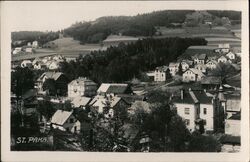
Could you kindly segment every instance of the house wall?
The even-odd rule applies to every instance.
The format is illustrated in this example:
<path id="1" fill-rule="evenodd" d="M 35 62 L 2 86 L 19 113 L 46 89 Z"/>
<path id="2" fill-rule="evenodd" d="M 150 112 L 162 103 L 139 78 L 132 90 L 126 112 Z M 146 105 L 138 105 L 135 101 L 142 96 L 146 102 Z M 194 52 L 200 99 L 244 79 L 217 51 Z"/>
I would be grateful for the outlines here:
<path id="1" fill-rule="evenodd" d="M 182 78 L 183 76 L 183 82 L 197 81 L 195 80 L 197 79 L 196 76 L 192 71 L 189 70 L 184 73 L 183 74 Z"/>
<path id="2" fill-rule="evenodd" d="M 181 64 L 183 72 L 184 71 L 186 71 L 189 67 L 190 66 L 186 63 L 185 62 L 181 63 Z"/>
<path id="3" fill-rule="evenodd" d="M 187 124 L 187 127 L 191 132 L 195 130 L 195 121 L 197 118 L 197 107 L 193 104 L 179 103 L 175 103 L 176 108 L 177 110 L 177 114 L 185 120 L 189 120 L 190 122 L 188 126 Z M 185 108 L 189 108 L 189 114 L 185 114 Z"/>
<path id="4" fill-rule="evenodd" d="M 230 58 L 232 60 L 236 59 L 235 58 L 235 54 L 231 53 L 228 53 L 226 56 Z"/>
<path id="5" fill-rule="evenodd" d="M 218 59 L 219 64 L 221 62 L 222 63 L 226 63 L 227 61 L 227 59 L 223 57 L 221 58 Z"/>
<path id="6" fill-rule="evenodd" d="M 97 86 L 95 85 L 90 85 L 86 86 L 85 84 L 83 85 L 70 85 L 69 83 L 68 88 L 68 97 L 86 96 L 94 96 L 96 94 Z"/>
<path id="7" fill-rule="evenodd" d="M 227 134 L 235 136 L 240 136 L 241 129 L 240 122 L 242 120 L 236 120 L 226 119 L 225 122 L 225 134 Z"/>
<path id="8" fill-rule="evenodd" d="M 213 131 L 214 129 L 214 109 L 213 104 L 200 104 L 200 118 L 206 120 L 206 125 L 204 125 L 205 130 Z M 204 113 L 204 109 L 206 109 L 206 114 Z"/>
<path id="9" fill-rule="evenodd" d="M 211 69 L 215 69 L 217 65 L 211 62 L 209 62 L 206 64 L 207 68 Z"/>
<path id="10" fill-rule="evenodd" d="M 166 73 L 165 72 L 156 70 L 155 72 L 154 81 L 159 82 L 166 81 Z"/>

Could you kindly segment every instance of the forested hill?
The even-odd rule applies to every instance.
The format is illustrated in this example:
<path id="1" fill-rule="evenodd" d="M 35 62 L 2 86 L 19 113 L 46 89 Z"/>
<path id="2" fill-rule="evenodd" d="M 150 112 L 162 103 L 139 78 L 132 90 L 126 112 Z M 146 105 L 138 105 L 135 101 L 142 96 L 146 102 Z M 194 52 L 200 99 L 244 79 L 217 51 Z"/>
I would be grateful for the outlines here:
<path id="1" fill-rule="evenodd" d="M 173 23 L 183 23 L 186 17 L 185 15 L 194 11 L 188 10 L 183 10 L 179 11 L 175 10 L 167 10 L 165 11 L 158 11 L 150 13 L 144 14 L 139 14 L 135 16 L 115 16 L 103 17 L 99 18 L 92 22 L 79 22 L 74 24 L 70 27 L 64 30 L 64 34 L 71 36 L 75 39 L 79 40 L 83 43 L 97 43 L 101 41 L 111 34 L 115 34 L 122 33 L 123 35 L 134 36 L 152 36 L 156 31 L 154 26 L 169 26 Z"/>
<path id="2" fill-rule="evenodd" d="M 235 11 L 222 11 L 212 10 L 204 11 L 182 10 L 166 10 L 162 11 L 158 11 L 150 13 L 144 14 L 139 14 L 135 16 L 115 16 L 103 17 L 99 18 L 94 21 L 90 22 L 79 22 L 74 24 L 70 27 L 64 30 L 64 34 L 72 37 L 75 39 L 79 40 L 83 43 L 98 43 L 105 39 L 108 35 L 121 33 L 128 36 L 150 36 L 154 35 L 156 31 L 155 27 L 160 26 L 170 27 L 174 27 L 173 24 L 181 23 L 187 22 L 186 24 L 190 24 L 187 21 L 191 21 L 193 26 L 194 26 L 193 22 L 204 22 L 205 19 L 220 21 L 220 18 L 227 17 L 231 20 L 240 22 L 241 18 L 241 12 Z"/>
<path id="3" fill-rule="evenodd" d="M 135 77 L 142 80 L 147 79 L 144 73 L 155 68 L 155 67 L 163 65 L 168 65 L 168 63 L 176 60 L 189 46 L 194 45 L 204 45 L 207 43 L 205 39 L 201 38 L 180 38 L 177 37 L 173 38 L 155 39 L 149 38 L 140 40 L 135 43 L 126 45 L 121 43 L 118 47 L 112 47 L 112 46 L 105 51 L 94 51 L 89 55 L 88 55 L 83 58 L 78 58 L 76 62 L 63 62 L 60 71 L 66 74 L 70 80 L 75 79 L 80 76 L 87 77 L 93 80 L 98 83 L 109 82 L 122 82 L 130 80 Z"/>

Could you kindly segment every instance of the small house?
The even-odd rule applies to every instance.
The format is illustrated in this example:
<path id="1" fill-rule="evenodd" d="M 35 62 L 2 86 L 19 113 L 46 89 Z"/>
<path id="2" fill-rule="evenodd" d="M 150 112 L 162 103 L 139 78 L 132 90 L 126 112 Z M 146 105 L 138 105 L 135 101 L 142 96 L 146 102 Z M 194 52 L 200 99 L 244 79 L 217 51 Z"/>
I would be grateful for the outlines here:
<path id="1" fill-rule="evenodd" d="M 154 72 L 154 81 L 159 82 L 166 81 L 167 77 L 166 79 L 167 75 L 166 77 L 166 73 L 168 69 L 168 67 L 166 66 L 162 66 L 160 67 L 156 67 L 155 71 Z"/>
<path id="2" fill-rule="evenodd" d="M 204 64 L 199 63 L 195 65 L 195 69 L 196 69 L 202 72 L 202 73 L 206 73 L 207 68 L 205 64 Z"/>
<path id="3" fill-rule="evenodd" d="M 21 63 L 21 67 L 23 68 L 28 67 L 32 67 L 32 62 L 29 60 L 23 60 Z"/>
<path id="4" fill-rule="evenodd" d="M 179 67 L 180 63 L 171 62 L 169 65 L 170 74 L 173 76 L 175 76 L 179 69 Z"/>
<path id="5" fill-rule="evenodd" d="M 69 111 L 57 110 L 53 116 L 52 117 L 51 122 L 52 126 L 54 129 L 58 129 L 63 131 L 67 131 L 73 133 L 79 133 L 81 129 L 81 125 L 80 120 L 79 122 L 75 116 L 74 116 L 72 111 Z"/>
<path id="6" fill-rule="evenodd" d="M 218 60 L 217 62 L 220 63 L 224 63 L 228 62 L 228 58 L 224 55 L 220 55 L 222 56 L 218 57 L 217 61 Z"/>
<path id="7" fill-rule="evenodd" d="M 218 63 L 216 62 L 218 61 L 213 60 L 209 60 L 208 62 L 207 60 L 206 67 L 209 69 L 215 69 L 216 68 Z"/>
<path id="8" fill-rule="evenodd" d="M 205 76 L 202 72 L 202 71 L 199 70 L 194 68 L 191 68 L 189 69 L 183 73 L 182 78 L 183 82 L 197 81 L 201 81 L 201 79 Z"/>
<path id="9" fill-rule="evenodd" d="M 233 52 L 230 51 L 230 52 L 225 55 L 231 60 L 235 60 L 236 56 Z"/>

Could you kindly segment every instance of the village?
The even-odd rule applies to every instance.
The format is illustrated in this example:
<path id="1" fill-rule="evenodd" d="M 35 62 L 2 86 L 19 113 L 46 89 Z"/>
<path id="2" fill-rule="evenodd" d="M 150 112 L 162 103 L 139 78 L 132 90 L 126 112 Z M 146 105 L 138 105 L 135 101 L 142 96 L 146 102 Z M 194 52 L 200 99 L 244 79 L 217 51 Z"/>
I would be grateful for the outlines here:
<path id="1" fill-rule="evenodd" d="M 147 71 L 145 72 L 149 79 L 149 82 L 132 81 L 117 83 L 104 83 L 98 84 L 86 77 L 80 77 L 70 81 L 65 74 L 60 71 L 60 66 L 62 62 L 73 62 L 77 59 L 67 58 L 59 54 L 52 54 L 48 56 L 38 57 L 12 62 L 12 70 L 13 74 L 17 68 L 27 68 L 33 71 L 43 71 L 33 85 L 35 86 L 20 96 L 13 93 L 11 95 L 11 113 L 20 113 L 20 127 L 28 130 L 38 125 L 39 132 L 43 134 L 53 136 L 51 144 L 68 145 L 67 149 L 81 151 L 85 149 L 90 150 L 99 134 L 97 132 L 106 131 L 111 137 L 116 139 L 112 146 L 112 151 L 131 151 L 131 143 L 137 140 L 139 144 L 139 150 L 143 152 L 148 152 L 152 150 L 150 145 L 153 139 L 146 132 L 140 132 L 138 128 L 133 125 L 134 119 L 136 115 L 140 117 L 144 113 L 150 113 L 153 104 L 149 102 L 149 93 L 161 89 L 171 94 L 161 102 L 167 102 L 171 110 L 181 117 L 186 126 L 187 130 L 191 133 L 197 131 L 204 135 L 214 136 L 221 143 L 220 152 L 238 152 L 240 149 L 241 93 L 240 81 L 232 79 L 240 76 L 241 66 L 241 53 L 233 51 L 229 44 L 219 44 L 210 49 L 212 53 L 198 53 L 187 56 L 182 55 L 175 62 L 171 62 L 167 65 L 156 67 L 154 71 Z M 15 48 L 12 53 L 15 55 L 23 49 L 26 53 L 39 48 L 37 40 L 22 48 Z M 203 48 L 207 46 L 191 46 L 186 50 L 190 49 Z M 17 145 L 13 138 L 12 146 Z M 58 149 L 59 147 L 52 146 L 50 149 Z M 14 88 L 18 83 L 12 83 Z M 226 74 L 229 79 L 225 80 Z"/>

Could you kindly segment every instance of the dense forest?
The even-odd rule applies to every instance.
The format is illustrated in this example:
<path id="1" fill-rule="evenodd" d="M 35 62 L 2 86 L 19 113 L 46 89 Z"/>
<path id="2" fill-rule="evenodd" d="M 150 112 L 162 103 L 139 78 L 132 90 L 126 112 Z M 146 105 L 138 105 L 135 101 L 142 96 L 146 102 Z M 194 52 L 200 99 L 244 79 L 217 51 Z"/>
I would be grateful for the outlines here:
<path id="1" fill-rule="evenodd" d="M 38 41 L 40 45 L 42 45 L 50 41 L 52 41 L 59 38 L 59 31 L 55 32 L 50 31 L 50 32 L 32 31 L 22 31 L 18 32 L 12 32 L 11 36 L 12 42 L 11 47 L 12 45 L 12 48 L 18 47 L 22 46 L 27 45 L 28 42 Z M 17 43 L 16 42 L 16 41 L 21 41 Z"/>
<path id="2" fill-rule="evenodd" d="M 178 38 L 177 37 L 173 38 L 155 39 L 149 38 L 140 40 L 135 43 L 126 45 L 121 43 L 118 47 L 111 47 L 104 51 L 95 51 L 88 55 L 84 57 L 79 57 L 76 62 L 63 62 L 60 70 L 68 76 L 70 80 L 72 80 L 80 76 L 87 77 L 93 80 L 98 83 L 107 82 L 122 82 L 130 80 L 135 77 L 140 79 L 144 78 L 143 72 L 147 71 L 152 70 L 157 66 L 163 65 L 167 65 L 169 62 L 176 61 L 177 57 L 181 55 L 189 46 L 194 45 L 204 45 L 207 43 L 205 39 L 201 38 Z"/>
<path id="3" fill-rule="evenodd" d="M 122 33 L 123 35 L 136 36 L 153 36 L 156 31 L 154 26 L 169 26 L 173 23 L 180 23 L 184 22 L 187 13 L 194 12 L 190 10 L 183 10 L 179 11 L 175 10 L 168 10 L 166 11 L 160 11 L 144 14 L 139 14 L 135 16 L 115 16 L 103 17 L 99 18 L 92 22 L 79 22 L 74 24 L 70 27 L 64 30 L 64 34 L 71 36 L 75 39 L 79 40 L 83 43 L 97 43 L 101 41 L 111 34 L 115 34 Z"/>
<path id="4" fill-rule="evenodd" d="M 99 18 L 92 22 L 78 22 L 74 24 L 70 27 L 64 30 L 64 34 L 72 37 L 77 40 L 79 40 L 83 43 L 98 43 L 106 38 L 108 35 L 122 33 L 123 35 L 134 36 L 153 36 L 156 31 L 155 27 L 160 26 L 173 27 L 172 23 L 183 23 L 192 15 L 197 15 L 197 13 L 206 13 L 210 16 L 212 20 L 221 21 L 220 19 L 223 17 L 227 17 L 237 23 L 240 23 L 241 19 L 241 12 L 235 11 L 224 11 L 212 10 L 204 11 L 182 10 L 166 10 L 164 11 L 160 11 L 149 13 L 143 14 L 139 14 L 135 16 L 115 16 L 103 17 Z M 205 15 L 204 19 L 207 17 Z M 196 17 L 193 18 L 196 19 Z"/>

